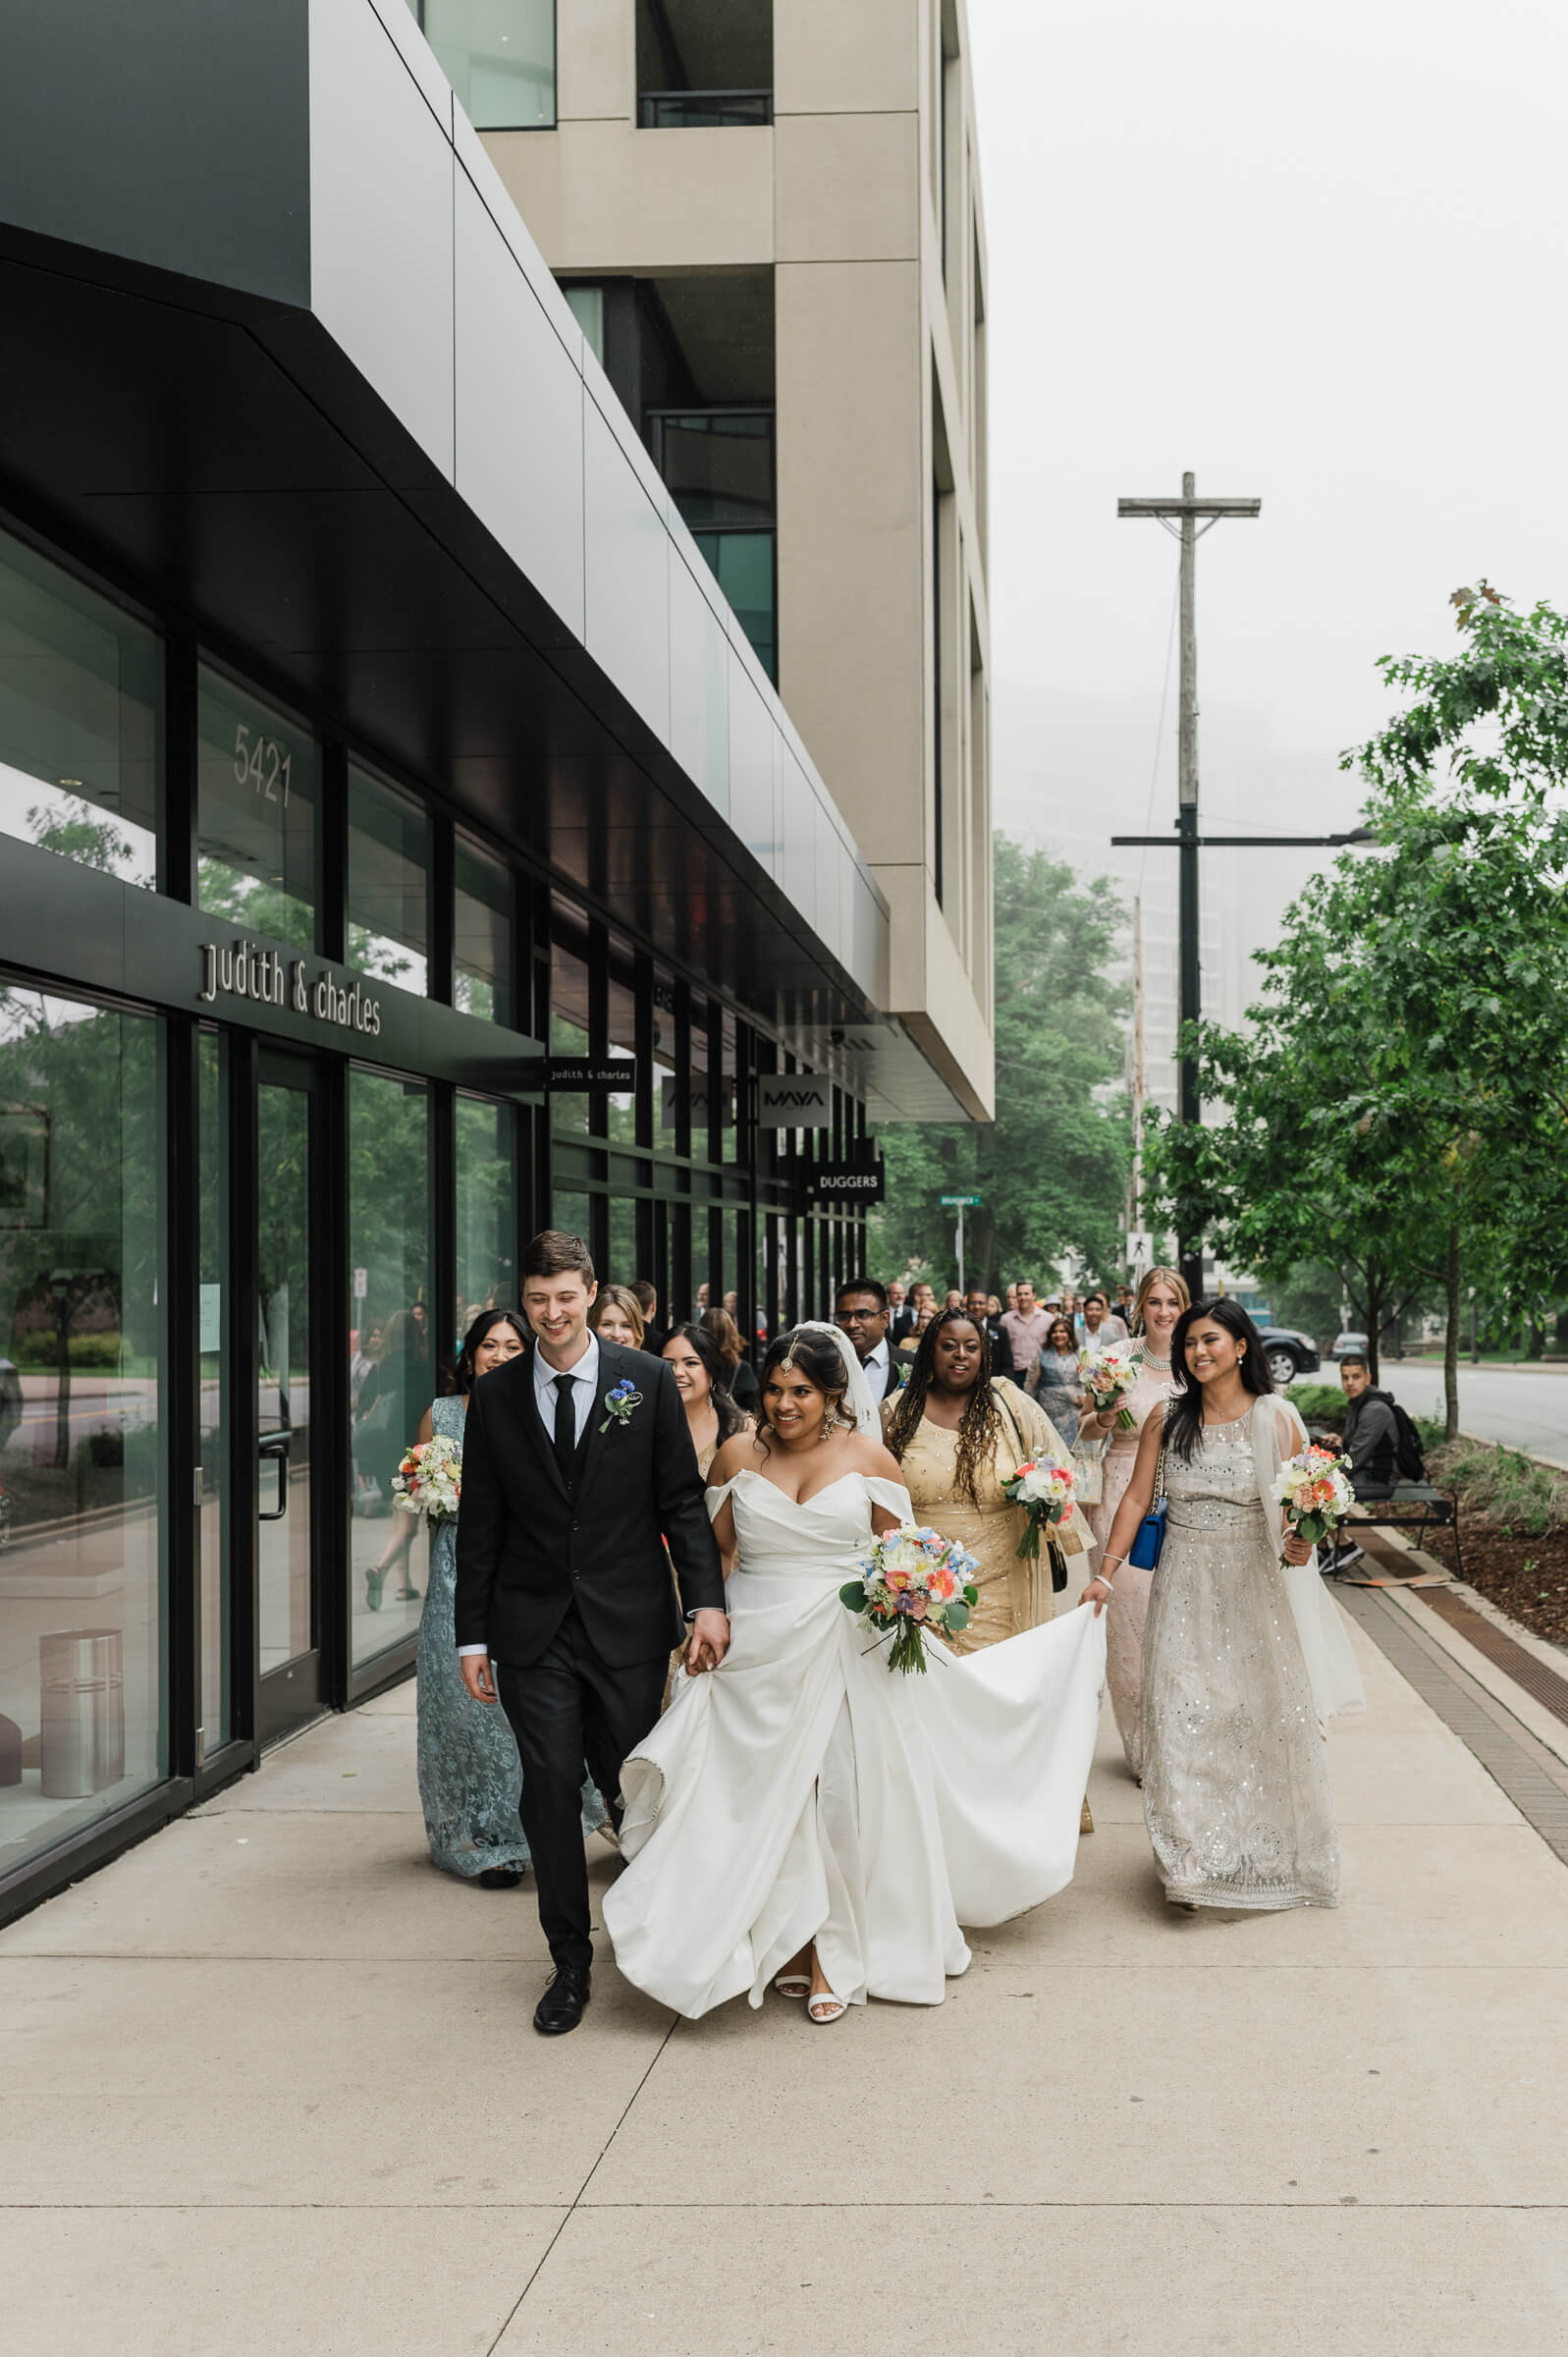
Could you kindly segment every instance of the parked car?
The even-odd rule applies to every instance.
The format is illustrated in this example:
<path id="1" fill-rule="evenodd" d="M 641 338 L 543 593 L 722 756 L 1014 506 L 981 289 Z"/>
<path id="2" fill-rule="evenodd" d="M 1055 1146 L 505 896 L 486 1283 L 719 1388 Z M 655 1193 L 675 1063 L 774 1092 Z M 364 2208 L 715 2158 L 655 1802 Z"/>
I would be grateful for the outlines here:
<path id="1" fill-rule="evenodd" d="M 1332 1354 L 1336 1361 L 1346 1355 L 1366 1356 L 1370 1340 L 1365 1332 L 1343 1331 L 1336 1336 L 1332 1347 Z"/>
<path id="2" fill-rule="evenodd" d="M 1262 1330 L 1266 1362 L 1275 1387 L 1285 1388 L 1299 1376 L 1317 1371 L 1322 1362 L 1314 1340 L 1302 1331 L 1271 1325 Z"/>

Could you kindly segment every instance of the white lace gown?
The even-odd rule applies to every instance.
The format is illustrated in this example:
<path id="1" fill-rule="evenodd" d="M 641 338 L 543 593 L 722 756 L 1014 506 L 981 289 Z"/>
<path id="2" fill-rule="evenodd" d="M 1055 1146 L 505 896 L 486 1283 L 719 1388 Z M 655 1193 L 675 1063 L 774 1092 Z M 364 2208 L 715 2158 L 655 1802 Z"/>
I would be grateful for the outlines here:
<path id="1" fill-rule="evenodd" d="M 1190 1462 L 1169 1452 L 1166 1462 L 1167 1528 L 1152 1586 L 1143 1649 L 1142 1748 L 1146 1821 L 1167 1898 L 1221 1908 L 1259 1910 L 1337 1905 L 1339 1851 L 1318 1704 L 1291 1591 L 1262 1498 L 1249 1417 L 1202 1429 Z M 1332 1614 L 1336 1608 L 1320 1593 L 1313 1606 Z"/>
<path id="2" fill-rule="evenodd" d="M 731 1647 L 718 1672 L 680 1680 L 672 1707 L 623 1766 L 622 1848 L 629 1863 L 605 1897 L 604 1918 L 622 1973 L 659 2001 L 693 2019 L 741 1994 L 758 2006 L 773 1975 L 812 1940 L 833 1992 L 850 2003 L 876 1998 L 934 2005 L 970 1960 L 960 1925 L 994 1925 L 1043 1902 L 1070 1881 L 1104 1678 L 1104 1625 L 1087 1608 L 960 1660 L 935 1644 L 926 1675 L 889 1672 L 887 1654 L 838 1600 L 872 1539 L 872 1505 L 912 1519 L 902 1485 L 849 1473 L 799 1506 L 753 1469 L 707 1495 L 712 1514 L 732 1495 L 739 1557 L 729 1585 Z"/>

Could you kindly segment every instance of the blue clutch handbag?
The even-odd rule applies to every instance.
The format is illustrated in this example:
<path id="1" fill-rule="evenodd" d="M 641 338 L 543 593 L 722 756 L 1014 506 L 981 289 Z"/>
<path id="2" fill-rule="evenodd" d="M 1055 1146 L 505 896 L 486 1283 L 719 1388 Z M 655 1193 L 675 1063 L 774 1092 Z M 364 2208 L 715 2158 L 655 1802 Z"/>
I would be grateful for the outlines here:
<path id="1" fill-rule="evenodd" d="M 1128 1565 L 1151 1570 L 1158 1565 L 1165 1532 L 1166 1508 L 1165 1484 L 1165 1444 L 1162 1438 L 1157 1469 L 1155 1501 L 1149 1513 L 1142 1520 L 1127 1555 Z"/>

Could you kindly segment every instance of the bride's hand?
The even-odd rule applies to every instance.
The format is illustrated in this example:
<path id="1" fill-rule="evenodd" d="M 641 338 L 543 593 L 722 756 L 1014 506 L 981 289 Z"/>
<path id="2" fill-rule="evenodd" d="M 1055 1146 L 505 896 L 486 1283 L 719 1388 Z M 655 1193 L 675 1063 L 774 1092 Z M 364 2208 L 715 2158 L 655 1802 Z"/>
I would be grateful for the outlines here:
<path id="1" fill-rule="evenodd" d="M 1096 1618 L 1100 1616 L 1111 1593 L 1110 1584 L 1097 1575 L 1087 1586 L 1080 1597 L 1080 1604 L 1093 1603 Z"/>
<path id="2" fill-rule="evenodd" d="M 1310 1562 L 1313 1548 L 1292 1528 L 1283 1539 L 1282 1554 L 1289 1563 L 1298 1567 Z"/>
<path id="3" fill-rule="evenodd" d="M 707 1608 L 697 1612 L 693 1617 L 685 1665 L 685 1674 L 695 1676 L 719 1666 L 729 1648 L 730 1628 L 728 1615 L 716 1609 Z"/>

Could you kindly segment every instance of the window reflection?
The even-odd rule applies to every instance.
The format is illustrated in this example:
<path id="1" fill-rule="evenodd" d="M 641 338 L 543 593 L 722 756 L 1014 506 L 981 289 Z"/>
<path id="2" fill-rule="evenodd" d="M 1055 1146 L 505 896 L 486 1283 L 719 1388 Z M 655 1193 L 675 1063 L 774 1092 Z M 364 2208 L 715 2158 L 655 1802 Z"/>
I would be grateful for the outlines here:
<path id="1" fill-rule="evenodd" d="M 23 545 L 0 534 L 0 834 L 33 843 L 73 860 L 151 890 L 156 882 L 156 795 L 162 732 L 162 646 L 153 633 Z"/>
<path id="2" fill-rule="evenodd" d="M 348 949 L 350 965 L 382 977 L 410 992 L 423 995 L 428 987 L 428 878 L 431 858 L 429 819 L 413 799 L 351 766 L 349 771 Z"/>
<path id="3" fill-rule="evenodd" d="M 421 1607 L 426 1546 L 422 1526 L 393 1509 L 393 1477 L 435 1392 L 439 1343 L 429 1329 L 432 1298 L 428 1093 L 424 1085 L 355 1069 L 350 1076 L 350 1149 L 351 1381 L 354 1476 L 351 1525 L 351 1610 L 354 1665 L 414 1634 Z"/>
<path id="4" fill-rule="evenodd" d="M 457 1342 L 482 1309 L 515 1307 L 518 1297 L 515 1264 L 515 1212 L 513 1141 L 515 1116 L 510 1107 L 460 1095 L 456 1107 L 457 1170 L 457 1262 L 456 1267 Z"/>
<path id="5" fill-rule="evenodd" d="M 514 1027 L 511 981 L 513 885 L 509 870 L 500 862 L 460 837 L 457 842 L 454 944 L 455 961 L 455 1003 L 459 1011 L 509 1028 Z"/>
<path id="6" fill-rule="evenodd" d="M 163 1692 L 158 1173 L 163 1166 L 155 1025 L 150 1018 L 7 987 L 0 990 L 0 1873 L 120 1805 L 167 1774 L 161 1706 Z"/>
<path id="7" fill-rule="evenodd" d="M 315 933 L 317 810 L 320 796 L 319 747 L 306 731 L 205 669 L 198 684 L 198 904 L 201 908 L 270 938 L 310 948 Z"/>

